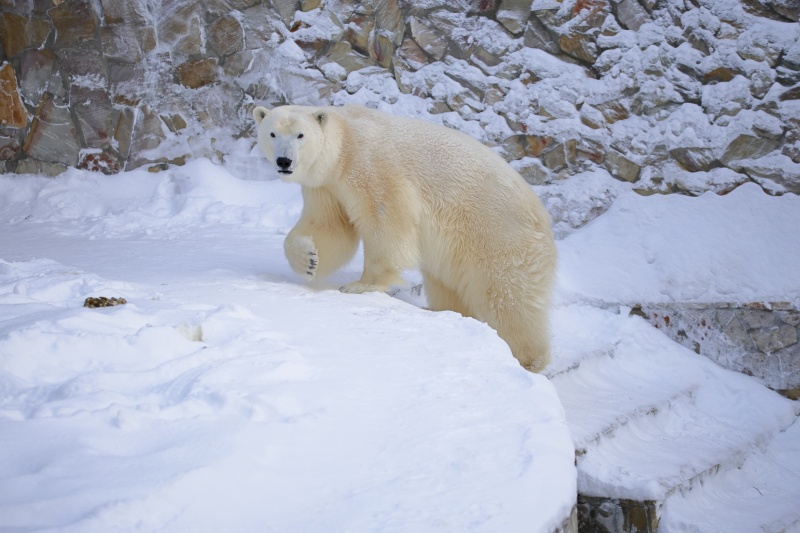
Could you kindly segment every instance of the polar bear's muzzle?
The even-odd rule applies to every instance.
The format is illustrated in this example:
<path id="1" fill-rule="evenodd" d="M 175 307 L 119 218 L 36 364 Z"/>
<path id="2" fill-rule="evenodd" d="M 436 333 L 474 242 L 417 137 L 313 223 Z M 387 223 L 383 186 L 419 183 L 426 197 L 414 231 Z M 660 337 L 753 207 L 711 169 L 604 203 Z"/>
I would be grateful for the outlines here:
<path id="1" fill-rule="evenodd" d="M 285 157 L 278 157 L 276 160 L 276 164 L 278 168 L 278 172 L 281 174 L 291 174 L 293 171 L 293 163 L 292 159 Z"/>

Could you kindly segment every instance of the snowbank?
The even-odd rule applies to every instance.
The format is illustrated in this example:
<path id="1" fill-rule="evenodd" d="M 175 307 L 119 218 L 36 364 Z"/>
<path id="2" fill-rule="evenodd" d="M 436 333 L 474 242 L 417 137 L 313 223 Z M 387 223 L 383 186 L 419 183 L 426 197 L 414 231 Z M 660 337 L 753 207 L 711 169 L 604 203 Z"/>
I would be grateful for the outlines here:
<path id="1" fill-rule="evenodd" d="M 572 443 L 555 390 L 546 378 L 521 370 L 505 345 L 489 327 L 451 313 L 432 313 L 383 294 L 343 295 L 332 284 L 307 287 L 286 266 L 280 243 L 302 207 L 298 189 L 277 181 L 243 181 L 205 160 L 154 175 L 141 170 L 110 177 L 73 170 L 56 180 L 30 176 L 0 177 L 0 528 L 55 528 L 68 531 L 431 531 L 551 531 L 565 519 L 575 503 L 576 481 Z M 128 304 L 99 310 L 82 307 L 84 297 L 124 296 Z M 338 275 L 345 280 L 359 275 L 356 264 Z"/>

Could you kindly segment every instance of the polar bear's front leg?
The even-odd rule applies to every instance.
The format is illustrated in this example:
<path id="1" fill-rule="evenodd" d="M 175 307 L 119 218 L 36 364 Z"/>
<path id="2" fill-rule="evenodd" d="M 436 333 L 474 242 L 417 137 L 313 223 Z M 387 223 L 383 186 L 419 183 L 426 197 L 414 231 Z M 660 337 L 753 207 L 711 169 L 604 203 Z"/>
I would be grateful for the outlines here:
<path id="1" fill-rule="evenodd" d="M 319 262 L 318 259 L 318 253 L 312 237 L 305 235 L 299 235 L 290 233 L 284 241 L 284 247 L 285 255 L 292 269 L 299 275 L 308 280 L 312 280 L 315 276 Z"/>
<path id="2" fill-rule="evenodd" d="M 399 239 L 389 239 L 385 242 L 372 236 L 364 239 L 364 269 L 360 280 L 347 284 L 340 288 L 340 292 L 357 294 L 368 292 L 385 292 L 394 286 L 404 286 L 405 282 L 402 276 L 402 269 L 414 266 L 414 262 L 410 257 L 406 257 L 403 252 L 414 247 L 411 243 L 406 243 Z"/>

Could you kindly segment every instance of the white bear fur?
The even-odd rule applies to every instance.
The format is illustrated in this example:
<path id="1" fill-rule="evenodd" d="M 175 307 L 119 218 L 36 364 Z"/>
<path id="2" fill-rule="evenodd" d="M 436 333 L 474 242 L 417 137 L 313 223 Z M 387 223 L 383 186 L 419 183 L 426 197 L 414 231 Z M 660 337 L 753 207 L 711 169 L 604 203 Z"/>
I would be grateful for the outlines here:
<path id="1" fill-rule="evenodd" d="M 528 184 L 499 155 L 466 134 L 420 120 L 397 116 L 357 106 L 333 107 L 284 106 L 270 110 L 258 106 L 253 112 L 257 124 L 259 145 L 267 159 L 281 171 L 283 181 L 300 183 L 304 202 L 302 216 L 286 238 L 284 249 L 291 268 L 306 279 L 329 275 L 352 258 L 361 240 L 364 246 L 364 269 L 360 280 L 341 287 L 342 292 L 386 291 L 390 286 L 403 285 L 402 271 L 418 267 L 422 273 L 430 310 L 451 310 L 490 324 L 507 343 L 521 364 L 532 371 L 542 371 L 550 359 L 548 312 L 556 262 L 556 251 L 546 210 Z"/>

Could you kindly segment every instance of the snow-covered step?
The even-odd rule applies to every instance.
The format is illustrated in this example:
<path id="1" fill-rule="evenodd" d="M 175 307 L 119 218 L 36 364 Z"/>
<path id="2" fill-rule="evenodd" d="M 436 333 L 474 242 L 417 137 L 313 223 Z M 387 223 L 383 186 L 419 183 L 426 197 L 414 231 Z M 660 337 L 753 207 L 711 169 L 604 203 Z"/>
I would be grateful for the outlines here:
<path id="1" fill-rule="evenodd" d="M 745 460 L 741 467 L 723 472 L 704 481 L 698 489 L 677 494 L 668 499 L 663 509 L 659 530 L 665 533 L 695 531 L 746 531 L 772 533 L 800 531 L 800 460 L 800 422 L 796 421 L 792 426 L 777 435 L 764 450 L 758 450 Z"/>
<path id="2" fill-rule="evenodd" d="M 552 381 L 557 387 L 571 431 L 578 456 L 585 454 L 587 449 L 632 420 L 649 415 L 654 415 L 674 404 L 682 398 L 688 398 L 696 391 L 698 384 L 692 381 L 664 380 L 641 366 L 627 365 L 612 353 L 606 357 L 592 357 L 577 368 L 553 377 Z"/>
<path id="3" fill-rule="evenodd" d="M 655 415 L 634 420 L 588 449 L 579 459 L 579 489 L 582 494 L 643 501 L 661 501 L 677 491 L 685 491 L 694 487 L 710 475 L 741 466 L 749 454 L 766 446 L 774 436 L 795 419 L 791 404 L 784 407 L 782 397 L 754 383 L 758 388 L 748 391 L 745 387 L 722 395 L 720 387 L 700 386 L 690 401 L 680 401 L 675 405 Z M 752 398 L 762 392 L 775 398 Z"/>
<path id="4" fill-rule="evenodd" d="M 764 387 L 751 378 L 724 369 L 671 341 L 656 329 L 620 308 L 619 312 L 578 306 L 563 306 L 553 314 L 556 325 L 556 362 L 548 371 L 562 401 L 578 455 L 580 500 L 592 526 L 612 531 L 662 531 L 659 521 L 674 499 L 698 493 L 717 482 L 723 474 L 746 468 L 755 457 L 773 447 L 773 439 L 794 422 L 798 406 Z M 794 514 L 778 512 L 782 504 L 778 499 L 763 517 L 762 524 L 777 524 L 777 532 L 795 520 Z M 674 531 L 685 530 L 688 522 L 674 521 Z M 716 527 L 697 531 L 751 531 Z M 670 519 L 685 514 L 676 503 Z M 772 455 L 788 456 L 786 444 Z"/>

